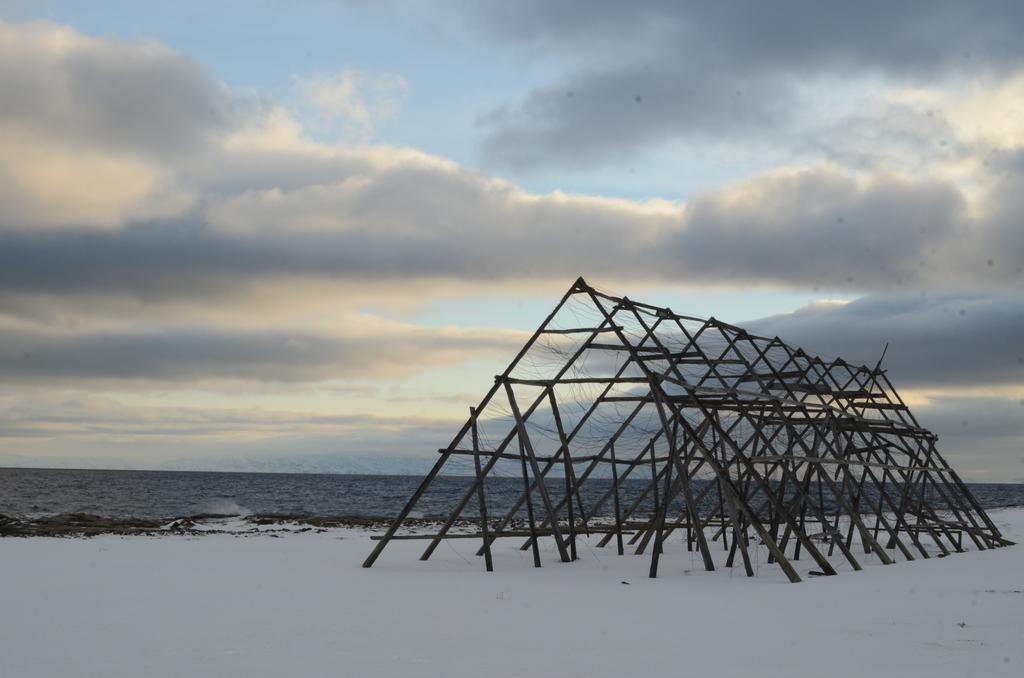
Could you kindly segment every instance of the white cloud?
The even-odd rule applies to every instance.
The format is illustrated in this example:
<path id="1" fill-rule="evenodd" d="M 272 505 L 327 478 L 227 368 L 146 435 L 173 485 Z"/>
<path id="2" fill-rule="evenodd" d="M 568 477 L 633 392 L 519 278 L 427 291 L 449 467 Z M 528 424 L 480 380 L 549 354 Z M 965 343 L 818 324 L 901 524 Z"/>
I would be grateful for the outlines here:
<path id="1" fill-rule="evenodd" d="M 299 93 L 310 110 L 313 129 L 323 131 L 336 130 L 345 140 L 365 142 L 369 141 L 378 125 L 388 120 L 396 113 L 405 97 L 408 86 L 406 79 L 394 74 L 374 74 L 347 68 L 335 76 L 295 76 L 295 82 Z"/>
<path id="2" fill-rule="evenodd" d="M 0 228 L 21 229 L 50 228 L 118 228 L 131 221 L 142 221 L 181 214 L 195 203 L 195 195 L 179 185 L 174 174 L 157 164 L 129 154 L 110 153 L 89 147 L 78 147 L 55 143 L 52 139 L 27 131 L 16 132 L 0 127 L 0 224 Z"/>

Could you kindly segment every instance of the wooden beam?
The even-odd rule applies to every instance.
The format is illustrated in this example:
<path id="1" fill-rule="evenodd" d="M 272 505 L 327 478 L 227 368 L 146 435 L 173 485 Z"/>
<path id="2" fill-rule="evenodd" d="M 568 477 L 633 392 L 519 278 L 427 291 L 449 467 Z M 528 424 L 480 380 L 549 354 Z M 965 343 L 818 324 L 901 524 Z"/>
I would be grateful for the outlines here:
<path id="1" fill-rule="evenodd" d="M 562 562 L 571 562 L 570 557 L 557 524 L 557 515 L 554 510 L 527 431 L 524 420 L 518 406 L 511 384 L 505 380 L 504 385 L 516 424 L 520 442 L 532 469 L 536 485 L 549 518 L 549 522 Z M 534 535 L 534 547 L 536 550 L 536 539 Z M 525 465 L 524 467 L 524 480 L 525 478 Z"/>
<path id="2" fill-rule="evenodd" d="M 474 456 L 474 465 L 477 481 L 481 530 L 485 560 L 485 569 L 489 572 L 493 572 L 493 564 L 488 533 L 487 505 L 485 495 L 485 487 L 480 460 L 477 420 L 477 412 L 475 408 L 471 408 L 470 414 L 472 422 L 471 434 Z"/>

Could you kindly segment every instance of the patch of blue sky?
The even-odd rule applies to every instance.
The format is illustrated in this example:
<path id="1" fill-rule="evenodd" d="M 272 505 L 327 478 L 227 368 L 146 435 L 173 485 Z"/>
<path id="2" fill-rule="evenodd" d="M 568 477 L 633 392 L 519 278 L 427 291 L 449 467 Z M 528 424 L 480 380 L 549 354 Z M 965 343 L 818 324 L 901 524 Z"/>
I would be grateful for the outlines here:
<path id="1" fill-rule="evenodd" d="M 671 308 L 679 314 L 705 318 L 713 316 L 726 322 L 741 324 L 745 322 L 773 315 L 791 312 L 814 301 L 826 298 L 831 299 L 852 300 L 856 296 L 845 293 L 822 291 L 811 296 L 806 292 L 758 288 L 742 289 L 676 289 L 664 287 L 653 287 L 646 283 L 626 289 L 621 285 L 610 288 L 615 292 L 643 302 Z M 539 325 L 557 302 L 558 293 L 545 294 L 526 294 L 513 297 L 498 295 L 463 296 L 440 298 L 425 304 L 404 319 L 424 326 L 449 326 L 502 327 L 529 331 Z M 600 280 L 591 280 L 592 284 L 605 287 Z"/>
<path id="2" fill-rule="evenodd" d="M 545 193 L 557 190 L 565 192 L 635 200 L 659 199 L 684 201 L 704 191 L 712 191 L 733 182 L 779 166 L 791 160 L 793 155 L 776 147 L 761 144 L 729 145 L 707 139 L 680 139 L 661 144 L 657 149 L 639 151 L 632 157 L 598 166 L 589 166 L 583 169 L 561 166 L 520 171 L 494 167 L 497 173 L 531 192 Z"/>

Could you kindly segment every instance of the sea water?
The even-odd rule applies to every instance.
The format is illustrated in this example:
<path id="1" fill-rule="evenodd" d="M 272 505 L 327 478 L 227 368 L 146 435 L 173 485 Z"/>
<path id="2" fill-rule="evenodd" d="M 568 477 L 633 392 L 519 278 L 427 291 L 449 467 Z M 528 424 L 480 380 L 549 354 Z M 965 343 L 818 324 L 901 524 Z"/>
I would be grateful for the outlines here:
<path id="1" fill-rule="evenodd" d="M 0 468 L 0 514 L 22 518 L 71 513 L 85 513 L 116 519 L 131 518 L 158 519 L 205 514 L 229 515 L 268 514 L 383 517 L 396 515 L 420 483 L 421 476 L 96 470 Z M 472 484 L 472 477 L 439 476 L 416 507 L 416 515 L 434 516 L 445 514 L 461 501 Z M 984 508 L 1024 505 L 1024 484 L 973 484 L 967 485 Z M 488 510 L 495 514 L 505 511 L 521 495 L 522 478 L 498 477 L 487 480 Z M 580 499 L 584 507 L 594 505 L 612 487 L 608 479 L 596 478 L 587 481 Z M 629 479 L 622 484 L 623 508 L 646 488 L 649 480 Z M 561 497 L 562 477 L 548 480 L 549 493 L 555 502 Z M 466 517 L 476 516 L 477 504 L 475 493 L 467 504 Z M 599 514 L 606 516 L 612 512 L 612 502 L 607 500 Z"/>

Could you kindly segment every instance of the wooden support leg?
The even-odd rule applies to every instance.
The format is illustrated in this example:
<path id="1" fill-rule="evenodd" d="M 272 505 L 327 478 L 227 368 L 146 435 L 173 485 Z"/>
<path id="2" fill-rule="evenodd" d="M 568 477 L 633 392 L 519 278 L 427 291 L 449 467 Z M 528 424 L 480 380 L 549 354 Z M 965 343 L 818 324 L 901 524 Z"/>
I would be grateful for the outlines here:
<path id="1" fill-rule="evenodd" d="M 549 387 L 548 392 L 549 400 L 560 441 L 562 454 L 566 501 L 564 503 L 567 508 L 567 514 L 569 537 L 570 559 L 575 562 L 578 558 L 577 552 L 574 511 L 572 498 L 574 493 L 573 472 L 569 446 L 562 423 L 557 401 L 556 401 L 553 388 Z M 553 513 L 551 520 L 554 521 L 556 517 Z M 539 480 L 543 483 L 543 477 Z"/>
<path id="2" fill-rule="evenodd" d="M 534 515 L 529 475 L 528 474 L 525 449 L 523 443 L 522 438 L 519 438 L 519 446 L 522 476 L 526 495 L 526 504 L 532 547 L 534 566 L 539 569 L 541 565 L 537 535 L 537 530 Z"/>
<path id="3" fill-rule="evenodd" d="M 619 488 L 619 478 L 613 443 L 610 449 L 610 457 L 612 464 L 613 495 L 614 499 L 613 502 L 615 518 L 615 533 L 617 544 L 617 552 L 621 557 L 624 553 L 622 529 L 622 523 L 620 507 Z"/>
<path id="4" fill-rule="evenodd" d="M 477 413 L 475 408 L 470 408 L 472 424 L 471 433 L 472 439 L 475 473 L 477 481 L 479 506 L 480 521 L 483 544 L 486 571 L 493 572 L 493 564 L 488 531 L 488 521 L 484 482 L 480 460 L 477 420 Z"/>
<path id="5" fill-rule="evenodd" d="M 733 545 L 727 560 L 727 567 L 732 567 L 736 550 L 738 549 L 741 553 L 745 569 L 747 576 L 754 576 L 754 574 L 745 538 L 745 528 L 743 525 L 739 510 L 733 497 L 733 493 L 729 493 L 729 498 L 727 502 L 731 521 L 733 525 Z"/>
<path id="6" fill-rule="evenodd" d="M 537 489 L 548 516 L 548 521 L 562 562 L 571 562 L 569 554 L 561 534 L 558 524 L 557 515 L 553 508 L 544 479 L 542 475 L 522 416 L 517 403 L 511 384 L 506 380 L 504 383 L 506 391 L 519 434 L 520 443 L 525 450 L 525 456 L 529 461 L 536 483 Z M 536 549 L 536 532 L 532 536 Z"/>
<path id="7" fill-rule="evenodd" d="M 658 479 L 659 475 L 657 470 L 656 459 L 656 453 L 653 444 L 650 449 L 650 459 L 651 475 L 653 486 L 653 497 L 654 505 L 652 517 L 652 526 L 654 519 L 661 513 L 661 505 L 660 496 L 658 488 Z M 666 473 L 672 467 L 666 466 Z"/>
<path id="8" fill-rule="evenodd" d="M 672 468 L 675 463 L 675 458 L 677 454 L 676 437 L 673 431 L 673 437 L 668 441 L 670 446 L 669 453 L 668 469 L 665 475 L 664 500 L 656 520 L 655 540 L 649 572 L 649 578 L 656 578 L 660 555 L 663 549 L 663 536 L 666 517 L 671 502 Z"/>

